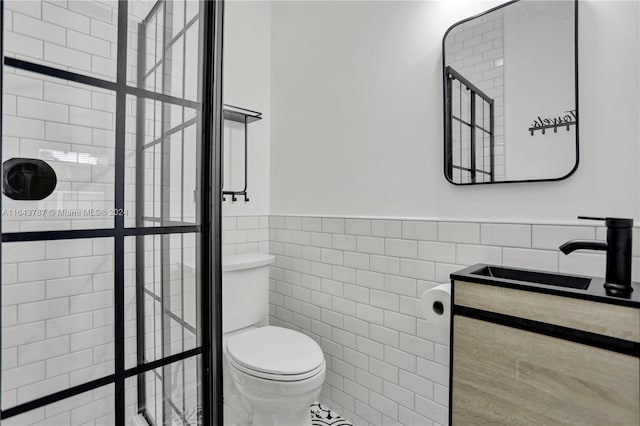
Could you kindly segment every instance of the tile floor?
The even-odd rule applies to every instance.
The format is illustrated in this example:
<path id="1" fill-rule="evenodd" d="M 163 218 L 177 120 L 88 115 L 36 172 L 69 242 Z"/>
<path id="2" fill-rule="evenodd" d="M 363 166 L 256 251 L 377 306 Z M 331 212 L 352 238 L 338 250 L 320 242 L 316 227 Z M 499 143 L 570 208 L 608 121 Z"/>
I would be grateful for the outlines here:
<path id="1" fill-rule="evenodd" d="M 353 424 L 338 414 L 327 407 L 322 405 L 323 404 L 315 403 L 310 406 L 311 417 L 312 419 L 312 426 L 353 426 Z"/>

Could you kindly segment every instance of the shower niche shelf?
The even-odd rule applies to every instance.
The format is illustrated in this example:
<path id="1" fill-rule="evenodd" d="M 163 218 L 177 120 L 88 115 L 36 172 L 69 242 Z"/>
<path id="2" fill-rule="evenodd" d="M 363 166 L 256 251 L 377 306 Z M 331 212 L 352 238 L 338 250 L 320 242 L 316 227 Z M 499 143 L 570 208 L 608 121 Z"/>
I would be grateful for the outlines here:
<path id="1" fill-rule="evenodd" d="M 262 113 L 244 108 L 226 104 L 223 104 L 223 119 L 229 121 L 240 123 L 244 124 L 244 184 L 242 190 L 224 190 L 224 184 L 223 187 L 223 196 L 222 200 L 226 202 L 227 196 L 231 196 L 231 201 L 236 202 L 239 197 L 243 197 L 245 202 L 250 201 L 247 192 L 248 178 L 248 124 L 255 122 L 262 119 Z"/>

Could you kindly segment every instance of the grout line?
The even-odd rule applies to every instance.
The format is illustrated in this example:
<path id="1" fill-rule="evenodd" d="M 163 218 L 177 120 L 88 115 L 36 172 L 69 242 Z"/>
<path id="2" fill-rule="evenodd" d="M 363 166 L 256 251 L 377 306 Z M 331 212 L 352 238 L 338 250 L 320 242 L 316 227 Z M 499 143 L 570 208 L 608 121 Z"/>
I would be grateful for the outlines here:
<path id="1" fill-rule="evenodd" d="M 562 226 L 575 226 L 586 227 L 591 226 L 582 221 L 575 219 L 568 220 L 556 219 L 529 219 L 525 218 L 511 219 L 473 218 L 462 218 L 450 217 L 446 218 L 430 217 L 392 216 L 368 216 L 360 215 L 302 214 L 294 214 L 272 213 L 268 216 L 283 217 L 288 217 L 340 219 L 379 220 L 412 221 L 455 223 L 499 224 L 512 225 L 539 225 Z M 634 228 L 640 228 L 640 221 L 635 220 Z"/>

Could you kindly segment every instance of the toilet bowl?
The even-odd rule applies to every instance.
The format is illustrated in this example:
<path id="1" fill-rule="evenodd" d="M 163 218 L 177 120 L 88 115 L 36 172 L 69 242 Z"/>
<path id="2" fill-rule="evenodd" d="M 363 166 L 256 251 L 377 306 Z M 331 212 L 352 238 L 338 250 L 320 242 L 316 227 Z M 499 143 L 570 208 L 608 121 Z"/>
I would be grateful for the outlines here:
<path id="1" fill-rule="evenodd" d="M 281 327 L 258 325 L 264 322 L 268 309 L 268 266 L 273 260 L 272 256 L 257 254 L 253 255 L 229 256 L 223 260 L 223 294 L 224 404 L 225 426 L 311 426 L 310 405 L 317 399 L 324 381 L 326 368 L 324 356 L 320 347 L 314 340 L 301 332 Z"/>

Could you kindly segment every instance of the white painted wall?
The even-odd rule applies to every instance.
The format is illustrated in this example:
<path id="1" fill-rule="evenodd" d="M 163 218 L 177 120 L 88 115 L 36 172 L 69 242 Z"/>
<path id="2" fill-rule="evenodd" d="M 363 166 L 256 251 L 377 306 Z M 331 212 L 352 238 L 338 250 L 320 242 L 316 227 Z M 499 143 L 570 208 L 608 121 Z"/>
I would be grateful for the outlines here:
<path id="1" fill-rule="evenodd" d="M 229 196 L 223 206 L 223 216 L 264 215 L 269 213 L 269 159 L 271 75 L 271 3 L 263 1 L 230 1 L 225 6 L 223 99 L 225 103 L 262 112 L 264 119 L 249 125 L 248 172 L 248 193 L 250 200 L 247 204 L 241 198 L 234 204 Z M 244 127 L 238 123 L 226 122 L 224 133 L 226 154 L 225 159 L 226 179 L 233 181 L 236 185 L 233 189 L 241 189 L 244 169 Z"/>
<path id="2" fill-rule="evenodd" d="M 579 170 L 567 180 L 559 182 L 457 187 L 447 183 L 442 174 L 442 106 L 441 37 L 452 23 L 496 5 L 498 1 L 433 1 L 425 2 L 277 2 L 272 5 L 272 54 L 271 213 L 280 214 L 350 215 L 515 220 L 571 220 L 581 213 L 639 218 L 638 168 L 640 131 L 639 42 L 640 15 L 638 2 L 588 1 L 580 2 L 580 59 L 581 154 Z"/>

